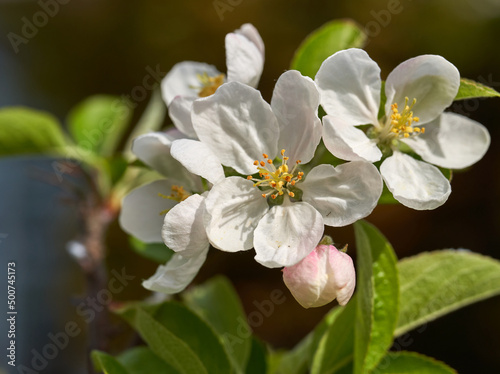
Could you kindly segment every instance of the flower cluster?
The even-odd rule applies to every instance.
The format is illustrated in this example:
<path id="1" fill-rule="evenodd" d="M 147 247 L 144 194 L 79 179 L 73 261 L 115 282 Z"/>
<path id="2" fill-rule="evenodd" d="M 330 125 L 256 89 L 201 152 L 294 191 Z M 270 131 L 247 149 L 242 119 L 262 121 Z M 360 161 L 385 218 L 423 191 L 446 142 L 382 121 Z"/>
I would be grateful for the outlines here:
<path id="1" fill-rule="evenodd" d="M 133 191 L 124 199 L 120 222 L 125 230 L 145 242 L 163 242 L 175 252 L 173 258 L 144 283 L 145 288 L 166 293 L 180 292 L 190 283 L 203 264 L 210 246 L 226 252 L 233 252 L 255 249 L 255 261 L 269 268 L 283 268 L 284 281 L 300 304 L 309 307 L 324 305 L 336 298 L 341 305 L 347 303 L 355 288 L 355 274 L 351 258 L 331 245 L 320 245 L 326 226 L 337 227 L 349 225 L 369 215 L 377 205 L 385 183 L 398 201 L 413 209 L 433 209 L 443 204 L 451 192 L 450 182 L 438 168 L 464 168 L 479 160 L 489 147 L 489 135 L 483 126 L 469 119 L 450 113 L 443 113 L 456 96 L 460 79 L 457 69 L 442 57 L 429 55 L 416 57 L 401 64 L 382 82 L 379 68 L 363 50 L 351 49 L 338 52 L 324 61 L 314 80 L 294 70 L 286 71 L 277 80 L 270 103 L 266 102 L 256 88 L 263 68 L 264 46 L 259 34 L 253 26 L 246 24 L 226 37 L 227 77 L 208 63 L 184 62 L 175 65 L 162 82 L 163 96 L 176 129 L 161 133 L 146 134 L 134 140 L 133 151 L 139 159 L 166 177 Z M 338 165 L 317 164 L 318 146 L 321 141 L 332 154 L 345 162 Z M 327 114 L 321 119 L 317 116 L 320 104 Z"/>

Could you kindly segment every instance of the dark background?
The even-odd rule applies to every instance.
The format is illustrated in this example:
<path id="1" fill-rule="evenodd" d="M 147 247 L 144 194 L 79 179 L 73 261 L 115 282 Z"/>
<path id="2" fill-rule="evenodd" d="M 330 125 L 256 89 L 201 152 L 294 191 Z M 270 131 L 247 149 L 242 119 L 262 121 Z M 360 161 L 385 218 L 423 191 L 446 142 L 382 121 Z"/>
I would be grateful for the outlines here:
<path id="1" fill-rule="evenodd" d="M 500 90 L 500 51 L 498 47 L 500 32 L 500 3 L 495 0 L 456 0 L 310 1 L 220 0 L 229 7 L 220 17 L 212 1 L 118 0 L 65 0 L 37 33 L 15 48 L 11 43 L 12 33 L 23 36 L 22 26 L 43 8 L 35 1 L 5 1 L 0 1 L 0 106 L 23 105 L 51 112 L 63 119 L 70 108 L 88 95 L 100 93 L 130 95 L 135 86 L 141 85 L 148 66 L 154 68 L 158 65 L 164 74 L 177 62 L 187 60 L 209 62 L 225 72 L 224 35 L 246 22 L 254 23 L 266 44 L 266 62 L 260 85 L 264 98 L 270 99 L 275 80 L 288 67 L 295 50 L 306 35 L 327 21 L 339 18 L 352 18 L 365 28 L 370 38 L 366 50 L 381 67 L 383 79 L 399 63 L 409 58 L 426 53 L 442 55 L 456 66 L 464 77 L 480 81 Z M 492 137 L 491 147 L 483 160 L 469 170 L 454 174 L 451 197 L 445 205 L 433 211 L 419 212 L 400 206 L 379 206 L 368 219 L 386 235 L 400 258 L 424 251 L 447 248 L 465 248 L 499 259 L 500 133 L 497 122 L 498 99 L 464 101 L 454 105 L 452 110 L 470 117 L 486 125 Z M 425 331 L 411 333 L 411 344 L 404 349 L 420 352 L 443 360 L 462 373 L 497 373 L 500 368 L 500 298 L 494 298 L 463 309 L 430 324 Z M 251 252 L 232 255 L 212 250 L 207 263 L 197 279 L 198 283 L 219 272 L 229 276 L 241 296 L 248 314 L 256 308 L 254 303 L 269 299 L 272 290 L 281 289 L 286 296 L 286 302 L 277 306 L 273 314 L 254 330 L 257 334 L 276 348 L 292 346 L 316 324 L 329 307 L 306 311 L 296 303 L 283 285 L 279 271 L 264 268 L 253 261 Z M 147 294 L 140 286 L 140 279 L 152 274 L 156 265 L 137 257 L 130 249 L 118 225 L 113 223 L 108 238 L 108 266 L 119 269 L 123 264 L 134 270 L 139 279 L 117 298 L 126 299 L 143 297 Z M 46 278 L 33 280 L 38 284 L 46 284 L 47 292 L 59 292 L 49 280 L 65 274 L 69 266 L 75 282 L 74 294 L 82 293 L 81 277 L 60 243 L 51 248 L 36 248 L 46 252 Z M 0 245 L 1 250 L 21 258 L 32 256 L 16 244 L 14 231 L 0 227 L 0 232 L 9 234 Z M 355 257 L 354 239 L 352 227 L 329 231 L 337 244 L 350 243 L 351 253 Z M 39 308 L 40 314 L 69 308 L 67 281 L 60 279 L 66 290 L 47 309 Z M 59 198 L 64 192 L 57 185 L 48 192 L 53 200 L 72 213 L 74 208 Z M 30 209 L 15 209 L 7 213 L 15 218 L 30 216 Z M 147 100 L 137 102 L 135 118 L 143 111 Z M 12 170 L 19 170 L 18 161 L 4 160 Z M 4 174 L 0 178 L 3 186 L 12 181 Z M 47 368 L 45 372 L 65 372 Z M 55 218 L 46 211 L 46 218 Z M 47 331 L 56 327 L 48 324 Z M 63 262 L 50 260 L 63 258 Z"/>

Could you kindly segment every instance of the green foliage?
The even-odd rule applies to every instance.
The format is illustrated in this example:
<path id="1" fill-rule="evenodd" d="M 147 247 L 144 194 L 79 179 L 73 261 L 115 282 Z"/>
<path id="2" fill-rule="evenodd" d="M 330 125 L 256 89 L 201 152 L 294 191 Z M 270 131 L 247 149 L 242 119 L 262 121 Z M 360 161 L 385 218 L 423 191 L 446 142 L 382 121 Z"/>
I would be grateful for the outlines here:
<path id="1" fill-rule="evenodd" d="M 140 306 L 136 306 L 123 310 L 121 314 L 134 328 L 148 345 L 153 353 L 154 353 L 169 365 L 182 374 L 208 374 L 207 370 L 198 356 L 185 341 L 178 337 L 160 322 L 151 315 L 151 311 L 147 311 Z"/>
<path id="2" fill-rule="evenodd" d="M 251 330 L 247 322 L 246 316 L 237 295 L 229 281 L 223 277 L 215 277 L 204 284 L 191 289 L 182 295 L 187 306 L 188 306 L 202 317 L 218 334 L 231 361 L 237 373 L 243 373 L 246 367 L 251 352 L 252 346 Z"/>
<path id="3" fill-rule="evenodd" d="M 133 348 L 121 354 L 117 359 L 127 370 L 128 374 L 149 374 L 153 373 L 170 374 L 178 374 L 179 372 L 173 368 L 155 354 L 148 348 L 143 346 Z"/>
<path id="4" fill-rule="evenodd" d="M 60 154 L 68 143 L 57 119 L 48 113 L 21 107 L 12 107 L 0 109 L 0 156 L 27 154 L 47 154 L 51 153 Z"/>
<path id="5" fill-rule="evenodd" d="M 168 262 L 171 258 L 175 252 L 170 249 L 163 243 L 145 243 L 134 237 L 130 236 L 129 239 L 132 249 L 140 255 L 151 260 L 160 264 L 164 264 Z"/>
<path id="6" fill-rule="evenodd" d="M 120 362 L 115 358 L 111 356 L 106 353 L 98 351 L 93 351 L 91 356 L 94 364 L 95 369 L 101 371 L 105 374 L 130 374 Z"/>
<path id="7" fill-rule="evenodd" d="M 400 296 L 401 306 L 399 314 L 399 320 L 395 335 L 400 335 L 420 325 L 435 319 L 459 308 L 495 295 L 500 295 L 500 261 L 465 250 L 443 250 L 423 253 L 416 256 L 404 259 L 398 263 L 398 267 L 400 275 Z"/>
<path id="8" fill-rule="evenodd" d="M 355 47 L 362 47 L 366 40 L 366 36 L 354 21 L 346 20 L 336 20 L 327 23 L 307 36 L 296 51 L 291 63 L 291 68 L 299 71 L 304 75 L 314 78 L 323 61 L 334 53 L 344 49 Z"/>
<path id="9" fill-rule="evenodd" d="M 267 349 L 265 345 L 261 341 L 254 337 L 252 340 L 252 345 L 250 355 L 246 369 L 244 374 L 261 374 L 267 372 Z"/>
<path id="10" fill-rule="evenodd" d="M 83 148 L 105 157 L 108 157 L 113 155 L 127 127 L 131 114 L 131 109 L 118 97 L 103 95 L 95 95 L 86 99 L 71 110 L 68 116 L 68 124 L 69 130 L 78 145 Z"/>
<path id="11" fill-rule="evenodd" d="M 500 93 L 490 87 L 486 86 L 482 84 L 466 78 L 460 78 L 460 85 L 459 90 L 455 99 L 456 100 L 468 99 L 475 98 L 496 97 L 500 97 Z"/>
<path id="12" fill-rule="evenodd" d="M 362 373 L 369 372 L 374 369 L 392 343 L 393 333 L 397 323 L 399 290 L 398 283 L 398 275 L 396 265 L 397 259 L 391 246 L 379 231 L 372 225 L 364 221 L 359 221 L 354 224 L 356 241 L 358 265 L 357 270 L 358 274 L 357 309 L 354 348 L 354 373 Z"/>
<path id="13" fill-rule="evenodd" d="M 384 358 L 377 370 L 377 372 L 388 374 L 456 374 L 456 371 L 452 369 L 448 366 L 441 362 L 417 353 L 411 352 L 389 352 Z"/>

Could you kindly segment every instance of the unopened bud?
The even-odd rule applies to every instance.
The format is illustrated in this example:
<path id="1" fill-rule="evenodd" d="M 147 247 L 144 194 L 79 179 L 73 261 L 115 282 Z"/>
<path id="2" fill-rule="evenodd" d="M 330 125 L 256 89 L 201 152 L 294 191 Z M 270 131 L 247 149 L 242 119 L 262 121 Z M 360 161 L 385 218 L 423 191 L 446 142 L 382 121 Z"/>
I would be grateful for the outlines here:
<path id="1" fill-rule="evenodd" d="M 295 265 L 283 268 L 283 281 L 299 304 L 306 308 L 323 306 L 336 299 L 340 305 L 346 305 L 354 291 L 356 279 L 354 266 L 351 257 L 345 253 L 338 250 L 332 245 L 319 245 L 305 258 Z"/>

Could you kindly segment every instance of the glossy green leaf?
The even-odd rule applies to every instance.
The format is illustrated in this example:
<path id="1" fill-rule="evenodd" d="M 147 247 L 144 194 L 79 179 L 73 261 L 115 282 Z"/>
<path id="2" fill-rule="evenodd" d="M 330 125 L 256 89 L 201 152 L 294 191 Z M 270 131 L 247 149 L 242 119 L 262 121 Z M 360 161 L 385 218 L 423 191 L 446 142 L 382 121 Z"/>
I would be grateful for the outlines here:
<path id="1" fill-rule="evenodd" d="M 244 374 L 258 374 L 267 373 L 267 349 L 264 343 L 254 337 L 252 340 L 252 344 L 250 356 L 248 360 L 247 366 Z"/>
<path id="2" fill-rule="evenodd" d="M 395 335 L 400 335 L 416 327 L 462 307 L 495 295 L 500 295 L 500 261 L 466 250 L 441 250 L 439 251 L 427 252 L 401 260 L 398 264 L 400 279 L 400 295 L 401 307 L 399 313 L 399 320 Z"/>
<path id="3" fill-rule="evenodd" d="M 128 374 L 149 374 L 153 373 L 170 374 L 178 374 L 179 372 L 173 368 L 155 354 L 147 347 L 142 346 L 129 349 L 116 358 L 127 370 Z"/>
<path id="4" fill-rule="evenodd" d="M 394 330 L 396 326 L 398 313 L 398 302 L 399 292 L 397 266 L 397 259 L 391 246 L 384 236 L 372 225 L 365 221 L 359 221 L 354 224 L 356 241 L 358 266 L 357 267 L 357 309 L 354 350 L 354 373 L 368 373 L 374 369 L 392 343 Z"/>
<path id="5" fill-rule="evenodd" d="M 314 78 L 323 61 L 328 57 L 341 50 L 355 47 L 359 48 L 363 46 L 366 40 L 366 35 L 355 22 L 348 20 L 336 20 L 327 23 L 307 36 L 296 51 L 291 63 L 291 68 L 299 71 L 304 75 Z"/>
<path id="6" fill-rule="evenodd" d="M 172 367 L 182 374 L 209 374 L 199 357 L 193 351 L 186 342 L 179 338 L 151 315 L 149 314 L 158 307 L 146 310 L 139 306 L 134 307 L 130 307 L 119 312 L 134 328 L 141 336 L 143 340 L 147 343 L 151 350 L 155 354 Z"/>
<path id="7" fill-rule="evenodd" d="M 91 355 L 92 361 L 96 370 L 105 374 L 130 374 L 125 368 L 117 359 L 110 355 L 106 353 L 98 351 L 93 351 Z"/>
<path id="8" fill-rule="evenodd" d="M 216 334 L 209 325 L 196 314 L 184 306 L 179 303 L 173 302 L 167 302 L 160 305 L 153 313 L 153 317 L 171 332 L 184 341 L 199 358 L 208 372 L 213 373 L 227 374 L 231 373 L 231 364 L 221 342 Z"/>
<path id="9" fill-rule="evenodd" d="M 175 252 L 170 249 L 163 243 L 145 243 L 134 237 L 130 236 L 129 241 L 133 250 L 140 255 L 151 260 L 156 262 L 160 264 L 164 264 L 168 262 L 171 258 Z"/>
<path id="10" fill-rule="evenodd" d="M 71 110 L 68 116 L 68 129 L 79 146 L 102 156 L 108 157 L 113 155 L 128 125 L 131 114 L 131 108 L 118 97 L 105 95 L 95 95 L 86 99 Z"/>
<path id="11" fill-rule="evenodd" d="M 333 322 L 329 325 L 319 341 L 318 345 L 313 358 L 311 369 L 311 374 L 330 374 L 337 373 L 352 361 L 353 357 L 354 343 L 354 326 L 356 314 L 356 297 L 353 297 L 346 306 L 341 308 L 336 314 Z"/>
<path id="12" fill-rule="evenodd" d="M 469 79 L 461 78 L 460 81 L 460 86 L 455 100 L 469 99 L 473 98 L 496 97 L 500 97 L 500 93 L 494 89 Z"/>
<path id="13" fill-rule="evenodd" d="M 244 373 L 250 355 L 252 343 L 252 334 L 238 296 L 230 283 L 225 277 L 218 276 L 199 286 L 193 288 L 183 293 L 183 297 L 186 304 L 203 318 L 216 332 L 223 343 L 224 347 L 230 358 L 234 368 L 239 373 Z"/>
<path id="14" fill-rule="evenodd" d="M 456 371 L 445 364 L 432 358 L 417 353 L 404 351 L 402 352 L 389 352 L 380 363 L 375 372 L 387 374 L 456 374 Z"/>
<path id="15" fill-rule="evenodd" d="M 68 143 L 57 119 L 51 115 L 47 113 L 27 108 L 19 107 L 7 107 L 0 110 L 0 156 L 24 154 L 64 154 L 63 149 Z"/>

